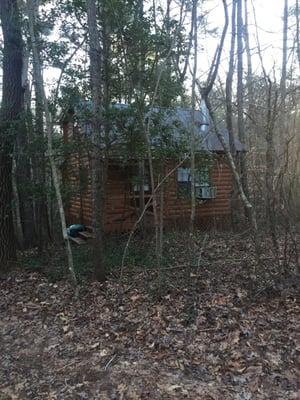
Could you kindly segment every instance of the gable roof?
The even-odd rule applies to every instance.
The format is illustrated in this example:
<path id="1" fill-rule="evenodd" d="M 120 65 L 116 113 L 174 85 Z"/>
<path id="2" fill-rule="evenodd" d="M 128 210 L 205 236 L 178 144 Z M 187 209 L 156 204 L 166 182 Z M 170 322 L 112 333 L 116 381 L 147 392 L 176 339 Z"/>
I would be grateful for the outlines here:
<path id="1" fill-rule="evenodd" d="M 184 131 L 186 136 L 186 141 L 189 142 L 193 116 L 192 109 L 189 108 L 177 107 L 173 109 L 166 109 L 155 107 L 146 112 L 145 119 L 151 118 L 155 124 L 155 117 L 160 117 L 160 126 L 168 127 L 172 129 L 172 138 L 179 141 L 182 136 L 182 131 Z M 196 149 L 211 152 L 224 152 L 223 146 L 212 127 L 207 108 L 203 102 L 201 102 L 200 109 L 195 111 L 195 121 Z M 87 115 L 91 115 L 92 103 L 88 101 L 84 101 L 76 106 L 74 112 L 78 117 L 79 123 L 83 124 L 86 134 L 91 130 L 90 119 Z M 131 105 L 122 103 L 116 103 L 111 106 L 114 110 L 126 111 L 131 109 Z M 229 134 L 227 129 L 221 126 L 219 129 L 223 136 L 226 144 L 229 146 Z M 236 151 L 241 152 L 246 150 L 245 146 L 236 138 L 234 141 Z M 113 128 L 111 134 L 113 141 L 120 141 L 120 132 Z M 134 123 L 133 118 L 128 116 L 129 123 Z M 158 144 L 155 138 L 152 143 L 154 145 Z"/>
<path id="2" fill-rule="evenodd" d="M 195 131 L 197 147 L 202 150 L 212 152 L 224 152 L 223 146 L 213 128 L 209 117 L 208 112 L 203 102 L 202 102 L 199 110 L 195 110 Z M 174 118 L 180 121 L 184 129 L 189 133 L 192 129 L 192 111 L 193 110 L 179 107 L 174 110 Z M 226 144 L 227 144 L 229 148 L 229 134 L 226 128 L 221 126 L 219 129 L 223 136 Z M 234 141 L 236 151 L 239 152 L 245 151 L 245 147 L 237 138 Z"/>

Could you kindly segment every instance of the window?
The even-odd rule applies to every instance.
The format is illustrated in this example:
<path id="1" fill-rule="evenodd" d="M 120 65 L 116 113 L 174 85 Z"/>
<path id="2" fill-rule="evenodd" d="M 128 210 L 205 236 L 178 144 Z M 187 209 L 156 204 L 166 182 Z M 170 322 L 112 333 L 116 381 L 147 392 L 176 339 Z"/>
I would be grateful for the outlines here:
<path id="1" fill-rule="evenodd" d="M 190 168 L 178 168 L 177 171 L 177 191 L 178 197 L 181 197 L 186 198 L 190 197 L 191 188 L 190 183 L 191 179 L 190 174 Z"/>
<path id="2" fill-rule="evenodd" d="M 202 187 L 209 187 L 210 185 L 210 171 L 208 167 L 204 167 L 200 170 L 196 171 L 195 182 L 195 186 Z"/>
<path id="3" fill-rule="evenodd" d="M 200 169 L 196 170 L 195 177 L 195 183 L 196 197 L 200 199 L 203 198 L 215 198 L 215 188 L 211 188 L 210 169 L 209 167 L 203 167 Z M 178 168 L 177 173 L 177 191 L 178 197 L 185 198 L 190 198 L 191 194 L 191 173 L 190 168 Z"/>
<path id="4" fill-rule="evenodd" d="M 135 192 L 139 192 L 140 190 L 140 183 L 135 183 L 133 186 L 134 193 Z M 144 192 L 148 192 L 150 191 L 150 187 L 149 183 L 144 183 Z"/>
<path id="5" fill-rule="evenodd" d="M 137 165 L 136 165 L 132 167 L 131 185 L 132 191 L 137 195 L 140 191 L 141 185 L 143 180 L 144 193 L 148 193 L 151 191 L 150 178 L 149 170 L 146 166 L 144 169 L 144 177 L 141 176 L 140 173 L 139 169 Z"/>
<path id="6" fill-rule="evenodd" d="M 131 206 L 138 210 L 144 207 L 148 201 L 151 194 L 151 188 L 150 181 L 149 170 L 146 165 L 144 169 L 143 178 L 140 169 L 140 172 L 138 166 L 133 166 L 132 170 L 132 174 L 130 178 L 131 191 L 131 198 L 130 202 Z M 142 188 L 142 193 L 141 191 Z"/>

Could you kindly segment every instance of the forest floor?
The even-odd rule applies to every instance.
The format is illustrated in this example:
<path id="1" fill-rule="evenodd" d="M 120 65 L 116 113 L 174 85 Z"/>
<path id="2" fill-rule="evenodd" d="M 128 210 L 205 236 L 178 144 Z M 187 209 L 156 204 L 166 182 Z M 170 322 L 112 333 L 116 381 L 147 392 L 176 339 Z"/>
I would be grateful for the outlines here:
<path id="1" fill-rule="evenodd" d="M 53 281 L 42 272 L 22 267 L 0 279 L 0 399 L 73 399 L 198 399 L 205 400 L 300 399 L 299 346 L 299 306 L 295 279 L 278 280 L 279 284 L 267 284 L 266 274 L 254 280 L 254 253 L 246 237 L 228 237 L 220 235 L 209 239 L 201 237 L 194 241 L 192 249 L 184 243 L 169 239 L 165 243 L 170 257 L 166 269 L 160 273 L 154 269 L 126 267 L 122 285 L 114 274 L 105 284 L 87 282 L 81 284 L 79 300 L 74 299 L 72 288 L 66 280 Z M 263 269 L 271 274 L 274 262 L 271 252 L 265 255 Z M 188 257 L 193 253 L 194 259 Z"/>

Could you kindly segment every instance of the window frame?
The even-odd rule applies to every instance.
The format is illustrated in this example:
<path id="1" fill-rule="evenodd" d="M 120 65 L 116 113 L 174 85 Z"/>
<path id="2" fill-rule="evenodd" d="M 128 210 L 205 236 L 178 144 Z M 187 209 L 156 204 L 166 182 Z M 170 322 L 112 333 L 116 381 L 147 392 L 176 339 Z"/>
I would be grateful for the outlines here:
<path id="1" fill-rule="evenodd" d="M 176 172 L 177 198 L 191 198 L 191 172 L 190 174 L 191 168 L 189 167 L 179 167 Z M 207 188 L 212 187 L 211 173 L 211 169 L 209 166 L 205 166 L 200 169 L 197 169 L 195 175 L 195 187 L 205 187 Z"/>

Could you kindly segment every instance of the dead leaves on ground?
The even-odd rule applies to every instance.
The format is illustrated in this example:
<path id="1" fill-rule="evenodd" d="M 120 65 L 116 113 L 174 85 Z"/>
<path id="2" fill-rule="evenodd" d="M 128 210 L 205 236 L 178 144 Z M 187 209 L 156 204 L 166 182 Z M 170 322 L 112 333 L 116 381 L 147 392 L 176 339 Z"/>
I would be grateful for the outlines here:
<path id="1" fill-rule="evenodd" d="M 244 265 L 226 266 L 226 274 L 219 269 L 213 270 L 213 252 L 210 252 L 211 269 L 201 274 L 198 286 L 196 278 L 192 286 L 190 280 L 179 288 L 163 295 L 159 301 L 153 299 L 147 288 L 149 274 L 136 276 L 134 283 L 124 289 L 111 280 L 104 285 L 92 283 L 83 287 L 80 301 L 73 301 L 71 287 L 65 282 L 52 284 L 38 274 L 18 272 L 10 275 L 5 281 L 1 281 L 0 322 L 1 337 L 0 399 L 177 399 L 226 400 L 299 399 L 299 308 L 294 295 L 260 299 L 252 303 L 245 300 L 247 296 L 245 285 L 238 277 L 242 276 Z M 218 261 L 222 260 L 219 246 L 216 253 Z"/>

